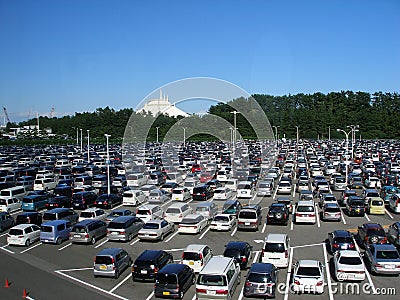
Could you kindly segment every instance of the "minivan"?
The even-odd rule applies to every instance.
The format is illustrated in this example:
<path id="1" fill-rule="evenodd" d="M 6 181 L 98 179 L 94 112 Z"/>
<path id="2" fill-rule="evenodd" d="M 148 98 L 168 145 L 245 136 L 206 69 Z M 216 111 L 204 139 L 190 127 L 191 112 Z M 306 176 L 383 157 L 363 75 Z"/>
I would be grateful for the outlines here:
<path id="1" fill-rule="evenodd" d="M 84 185 L 92 185 L 92 178 L 89 176 L 79 176 L 74 179 L 74 186 L 76 187 Z"/>
<path id="2" fill-rule="evenodd" d="M 128 253 L 124 249 L 118 248 L 107 248 L 102 250 L 98 253 L 94 259 L 94 263 L 93 272 L 94 277 L 102 276 L 109 277 L 114 277 L 116 280 L 122 272 L 132 264 L 132 260 Z"/>
<path id="3" fill-rule="evenodd" d="M 173 255 L 163 250 L 144 250 L 137 258 L 134 263 L 132 267 L 132 277 L 133 281 L 142 280 L 148 280 L 155 281 L 155 276 L 159 270 L 163 267 L 168 264 L 173 263 Z"/>
<path id="4" fill-rule="evenodd" d="M 203 216 L 207 219 L 210 220 L 214 218 L 214 217 L 218 212 L 218 208 L 216 204 L 212 201 L 208 202 L 209 201 L 205 201 L 197 204 L 195 211 L 196 214 L 199 214 Z"/>
<path id="5" fill-rule="evenodd" d="M 234 258 L 218 256 L 213 256 L 200 272 L 197 278 L 196 287 L 196 299 L 200 300 L 207 299 L 232 299 L 232 296 L 237 287 L 240 283 L 240 267 Z"/>
<path id="6" fill-rule="evenodd" d="M 131 187 L 140 187 L 146 184 L 147 183 L 147 179 L 143 174 L 139 173 L 132 173 L 134 174 L 129 174 L 126 176 L 127 180 L 127 185 Z"/>
<path id="7" fill-rule="evenodd" d="M 6 212 L 10 213 L 21 209 L 21 203 L 19 199 L 15 198 L 7 198 L 1 199 L 0 197 L 0 212 Z"/>
<path id="8" fill-rule="evenodd" d="M 166 181 L 164 175 L 160 172 L 152 172 L 154 173 L 150 173 L 149 178 L 147 183 L 150 184 L 159 186 L 165 183 Z"/>
<path id="9" fill-rule="evenodd" d="M 182 255 L 181 263 L 188 265 L 189 267 L 193 269 L 195 273 L 199 273 L 208 262 L 213 256 L 212 250 L 208 245 L 198 244 L 189 244 L 184 250 L 182 254 Z"/>
<path id="10" fill-rule="evenodd" d="M 136 216 L 144 221 L 144 223 L 154 219 L 162 219 L 163 217 L 164 212 L 160 205 L 143 205 L 139 207 L 138 207 L 136 211 Z"/>
<path id="11" fill-rule="evenodd" d="M 275 234 L 271 233 L 266 236 L 260 257 L 259 262 L 266 263 L 271 263 L 280 268 L 284 268 L 288 267 L 289 262 L 290 244 L 290 239 L 287 234 Z"/>
<path id="12" fill-rule="evenodd" d="M 107 237 L 109 240 L 124 241 L 129 241 L 133 239 L 133 237 L 137 235 L 139 230 L 143 227 L 144 223 L 140 218 L 133 216 L 121 216 L 114 219 L 108 224 Z"/>
<path id="13" fill-rule="evenodd" d="M 1 190 L 0 193 L 0 199 L 15 198 L 19 200 L 22 200 L 25 195 L 27 195 L 27 193 L 24 187 L 20 186 L 16 186 L 16 187 L 9 188 Z"/>
<path id="14" fill-rule="evenodd" d="M 201 185 L 200 185 L 193 188 L 193 192 L 192 196 L 193 200 L 200 200 L 205 201 L 213 197 L 213 191 L 211 187 L 205 184 Z"/>
<path id="15" fill-rule="evenodd" d="M 90 207 L 94 205 L 97 198 L 97 194 L 93 192 L 87 191 L 83 191 L 85 192 L 79 192 L 74 194 L 72 200 L 72 205 L 74 209 L 85 209 Z"/>
<path id="16" fill-rule="evenodd" d="M 237 188 L 237 198 L 252 198 L 254 193 L 254 185 L 249 181 L 240 181 Z"/>
<path id="17" fill-rule="evenodd" d="M 35 191 L 40 190 L 52 190 L 56 187 L 57 183 L 55 182 L 53 178 L 43 178 L 39 179 L 35 179 L 34 184 L 34 188 L 33 188 Z"/>
<path id="18" fill-rule="evenodd" d="M 39 194 L 34 194 L 26 196 L 22 199 L 22 203 L 21 207 L 23 211 L 37 211 L 45 208 L 48 200 L 48 196 L 47 195 Z"/>
<path id="19" fill-rule="evenodd" d="M 20 176 L 22 177 L 18 177 L 16 182 L 16 186 L 24 187 L 26 191 L 30 191 L 33 190 L 34 181 L 34 177 L 32 176 Z"/>
<path id="20" fill-rule="evenodd" d="M 104 221 L 93 219 L 87 219 L 75 224 L 72 228 L 70 234 L 70 238 L 73 243 L 88 243 L 95 244 L 97 240 L 107 235 L 107 225 Z"/>
<path id="21" fill-rule="evenodd" d="M 147 199 L 142 190 L 128 190 L 123 193 L 123 203 L 121 203 L 125 206 L 136 206 L 145 202 L 146 202 Z"/>
<path id="22" fill-rule="evenodd" d="M 185 293 L 195 282 L 195 277 L 194 272 L 191 268 L 184 264 L 180 264 L 172 263 L 173 264 L 168 264 L 161 268 L 156 275 L 155 283 L 154 288 L 154 293 L 155 297 L 176 298 L 182 299 Z"/>
<path id="23" fill-rule="evenodd" d="M 55 221 L 50 221 L 42 224 L 41 226 L 40 237 L 40 241 L 43 243 L 49 243 L 60 244 L 64 241 L 68 240 L 71 228 L 71 224 L 69 221 L 65 220 L 53 220 Z"/>
<path id="24" fill-rule="evenodd" d="M 55 208 L 50 210 L 49 210 L 43 214 L 43 220 L 44 222 L 56 220 L 66 220 L 70 222 L 71 224 L 75 224 L 77 221 L 79 217 L 78 215 L 73 209 L 69 208 Z"/>
<path id="25" fill-rule="evenodd" d="M 164 214 L 164 219 L 170 222 L 176 223 L 180 223 L 185 216 L 192 213 L 193 209 L 186 203 L 172 203 L 166 210 Z"/>

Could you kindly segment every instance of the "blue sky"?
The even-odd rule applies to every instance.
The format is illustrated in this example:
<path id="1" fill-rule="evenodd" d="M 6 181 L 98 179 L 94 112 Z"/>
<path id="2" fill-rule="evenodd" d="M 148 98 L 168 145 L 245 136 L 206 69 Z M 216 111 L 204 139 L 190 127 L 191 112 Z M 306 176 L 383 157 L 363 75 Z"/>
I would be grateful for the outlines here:
<path id="1" fill-rule="evenodd" d="M 205 1 L 156 1 L 48 0 L 22 1 L 0 0 L 0 104 L 7 108 L 12 121 L 18 121 L 34 114 L 48 115 L 53 106 L 57 115 L 85 111 L 92 111 L 99 107 L 109 106 L 118 109 L 135 106 L 149 93 L 167 83 L 184 78 L 201 76 L 214 77 L 232 82 L 250 93 L 262 93 L 276 95 L 337 91 L 341 90 L 399 92 L 400 48 L 400 1 L 334 1 Z"/>

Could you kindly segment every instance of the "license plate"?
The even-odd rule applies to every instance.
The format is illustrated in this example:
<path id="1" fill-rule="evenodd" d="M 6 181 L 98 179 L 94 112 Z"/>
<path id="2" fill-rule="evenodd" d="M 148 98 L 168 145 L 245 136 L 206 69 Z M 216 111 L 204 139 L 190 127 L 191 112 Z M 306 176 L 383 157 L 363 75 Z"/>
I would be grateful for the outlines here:
<path id="1" fill-rule="evenodd" d="M 107 270 L 107 266 L 103 265 L 104 266 L 100 266 L 100 270 Z"/>
<path id="2" fill-rule="evenodd" d="M 250 222 L 245 222 L 245 225 L 248 226 L 250 225 Z"/>
<path id="3" fill-rule="evenodd" d="M 167 296 L 171 294 L 169 293 L 171 292 L 165 291 L 164 290 L 163 295 Z"/>
<path id="4" fill-rule="evenodd" d="M 98 204 L 102 204 L 102 202 L 98 202 Z"/>
<path id="5" fill-rule="evenodd" d="M 141 270 L 141 274 L 147 274 L 147 270 Z"/>
<path id="6" fill-rule="evenodd" d="M 241 191 L 242 194 L 246 194 L 246 191 Z"/>
<path id="7" fill-rule="evenodd" d="M 347 277 L 349 279 L 354 279 L 355 277 L 355 275 L 353 274 L 348 274 Z"/>
<path id="8" fill-rule="evenodd" d="M 117 232 L 111 232 L 112 235 L 116 235 L 120 233 Z"/>
<path id="9" fill-rule="evenodd" d="M 341 245 L 341 249 L 347 249 L 347 246 L 345 245 Z"/>
<path id="10" fill-rule="evenodd" d="M 216 291 L 211 290 L 207 290 L 207 295 L 216 295 Z"/>
<path id="11" fill-rule="evenodd" d="M 356 209 L 356 212 L 359 213 L 360 211 L 360 209 Z"/>
<path id="12" fill-rule="evenodd" d="M 73 236 L 76 238 L 80 238 L 80 235 L 76 234 Z"/>
<path id="13" fill-rule="evenodd" d="M 384 268 L 389 269 L 393 269 L 396 267 L 393 265 L 385 265 Z"/>
<path id="14" fill-rule="evenodd" d="M 194 263 L 195 262 L 191 261 L 190 260 L 189 265 L 194 265 Z"/>

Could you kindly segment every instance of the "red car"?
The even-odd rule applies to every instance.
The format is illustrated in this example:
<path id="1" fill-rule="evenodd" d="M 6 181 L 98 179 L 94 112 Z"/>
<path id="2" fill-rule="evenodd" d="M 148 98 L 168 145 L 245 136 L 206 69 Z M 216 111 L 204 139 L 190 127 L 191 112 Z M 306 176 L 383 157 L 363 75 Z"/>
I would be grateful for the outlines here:
<path id="1" fill-rule="evenodd" d="M 205 183 L 214 178 L 214 174 L 209 172 L 205 172 L 200 174 L 200 181 L 201 183 Z"/>
<path id="2" fill-rule="evenodd" d="M 191 170 L 192 173 L 199 172 L 202 170 L 201 165 L 199 164 L 193 164 Z"/>

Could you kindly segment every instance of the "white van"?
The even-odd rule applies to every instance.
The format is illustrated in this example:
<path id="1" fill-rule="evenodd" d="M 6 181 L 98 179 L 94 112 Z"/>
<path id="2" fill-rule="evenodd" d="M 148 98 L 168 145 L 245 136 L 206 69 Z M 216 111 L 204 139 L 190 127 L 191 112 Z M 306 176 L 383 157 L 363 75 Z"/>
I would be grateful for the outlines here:
<path id="1" fill-rule="evenodd" d="M 265 263 L 271 263 L 280 268 L 287 268 L 289 264 L 290 243 L 290 239 L 287 234 L 275 234 L 269 233 L 265 239 L 260 258 L 260 262 Z"/>
<path id="2" fill-rule="evenodd" d="M 151 220 L 160 219 L 164 218 L 163 217 L 163 209 L 158 205 L 148 204 L 150 205 L 143 205 L 137 208 L 136 213 L 136 217 L 140 218 L 145 223 Z"/>
<path id="3" fill-rule="evenodd" d="M 193 209 L 186 203 L 172 203 L 166 210 L 164 214 L 164 219 L 170 222 L 175 223 L 180 223 L 185 216 L 189 214 L 193 213 Z"/>
<path id="4" fill-rule="evenodd" d="M 139 190 L 128 190 L 123 193 L 123 205 L 126 206 L 135 206 L 142 203 L 146 202 L 147 199 L 143 191 Z"/>
<path id="5" fill-rule="evenodd" d="M 213 256 L 211 248 L 207 245 L 197 244 L 189 244 L 185 249 L 182 254 L 182 256 L 181 263 L 187 265 L 194 270 L 195 273 L 199 273 L 212 257 Z"/>
<path id="6" fill-rule="evenodd" d="M 26 191 L 25 187 L 21 186 L 15 186 L 17 187 L 7 188 L 0 191 L 0 198 L 2 199 L 11 198 L 15 198 L 19 200 L 20 202 L 23 198 L 23 197 L 27 195 L 27 191 Z"/>
<path id="7" fill-rule="evenodd" d="M 178 183 L 176 184 L 181 184 L 183 181 L 182 174 L 178 172 L 170 172 L 172 173 L 167 173 L 168 181 Z"/>
<path id="8" fill-rule="evenodd" d="M 6 198 L 4 199 L 0 199 L 0 212 L 6 212 L 10 213 L 17 210 L 21 209 L 21 205 L 22 205 L 20 200 L 16 198 Z"/>
<path id="9" fill-rule="evenodd" d="M 196 299 L 200 300 L 207 299 L 232 299 L 233 294 L 240 282 L 241 277 L 239 264 L 232 258 L 220 256 L 213 256 L 199 273 L 196 284 Z"/>
<path id="10" fill-rule="evenodd" d="M 230 179 L 225 183 L 225 187 L 227 187 L 231 189 L 233 191 L 237 191 L 238 181 L 238 179 L 230 178 L 232 179 Z"/>
<path id="11" fill-rule="evenodd" d="M 250 181 L 240 181 L 237 187 L 237 198 L 252 198 L 254 194 L 254 187 Z"/>
<path id="12" fill-rule="evenodd" d="M 34 191 L 41 190 L 52 190 L 56 187 L 57 183 L 51 178 L 43 178 L 41 179 L 35 179 L 34 184 Z"/>
<path id="13" fill-rule="evenodd" d="M 133 174 L 128 174 L 126 177 L 127 181 L 127 185 L 131 187 L 140 187 L 147 184 L 147 177 L 145 176 L 141 173 L 131 173 Z"/>

